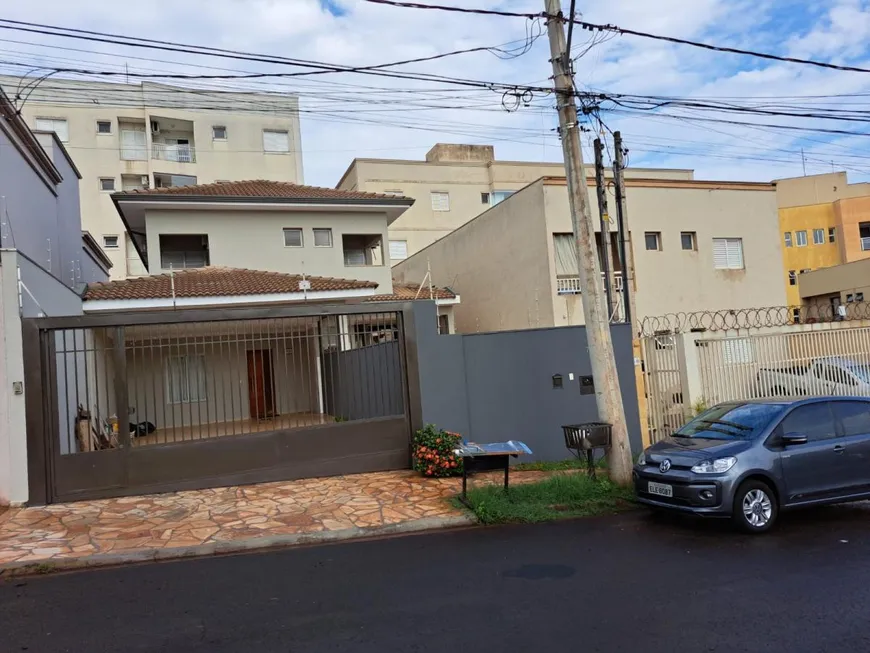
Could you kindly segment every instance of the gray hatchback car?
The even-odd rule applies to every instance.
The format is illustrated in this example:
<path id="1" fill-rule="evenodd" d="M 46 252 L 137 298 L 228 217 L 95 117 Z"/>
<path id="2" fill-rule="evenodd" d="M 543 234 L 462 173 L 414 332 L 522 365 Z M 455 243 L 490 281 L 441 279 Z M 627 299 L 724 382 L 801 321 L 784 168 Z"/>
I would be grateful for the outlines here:
<path id="1" fill-rule="evenodd" d="M 667 438 L 646 449 L 638 459 L 633 472 L 635 491 L 639 501 L 650 506 L 708 516 L 728 516 L 744 530 L 757 533 L 766 531 L 772 527 L 780 511 L 797 507 L 870 498 L 870 398 L 826 397 L 793 400 L 758 400 L 720 404 L 702 413 Z"/>

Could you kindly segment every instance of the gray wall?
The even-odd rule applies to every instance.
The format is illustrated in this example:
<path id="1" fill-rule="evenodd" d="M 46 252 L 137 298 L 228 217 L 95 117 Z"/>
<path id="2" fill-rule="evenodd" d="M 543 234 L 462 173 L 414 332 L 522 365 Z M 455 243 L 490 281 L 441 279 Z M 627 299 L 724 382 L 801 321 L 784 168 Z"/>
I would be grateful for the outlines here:
<path id="1" fill-rule="evenodd" d="M 327 413 L 350 420 L 402 415 L 404 411 L 399 343 L 393 341 L 345 351 L 325 353 L 322 360 L 323 369 L 324 401 Z"/>
<path id="2" fill-rule="evenodd" d="M 81 297 L 69 287 L 34 262 L 14 252 L 3 252 L 2 265 L 8 267 L 16 262 L 21 274 L 21 281 L 23 286 L 21 290 L 22 308 L 22 317 L 39 317 L 43 316 L 52 317 L 82 314 L 82 306 Z"/>
<path id="3" fill-rule="evenodd" d="M 481 442 L 520 440 L 528 444 L 535 454 L 526 460 L 560 460 L 571 456 L 564 446 L 561 425 L 599 421 L 594 395 L 581 395 L 579 377 L 592 374 L 584 327 L 566 327 L 473 334 L 438 335 L 435 330 L 434 303 L 416 302 L 414 319 L 422 403 L 423 421 L 462 434 L 464 438 Z M 612 332 L 623 399 L 633 451 L 640 452 L 641 442 L 630 325 L 613 325 Z M 562 374 L 563 388 L 554 390 L 552 376 Z"/>

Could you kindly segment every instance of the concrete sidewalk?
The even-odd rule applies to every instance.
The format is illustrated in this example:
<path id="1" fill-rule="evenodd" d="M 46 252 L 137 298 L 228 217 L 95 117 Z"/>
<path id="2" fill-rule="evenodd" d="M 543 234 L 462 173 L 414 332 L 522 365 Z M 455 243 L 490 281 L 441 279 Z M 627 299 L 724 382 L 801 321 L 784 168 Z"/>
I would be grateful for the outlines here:
<path id="1" fill-rule="evenodd" d="M 460 479 L 426 479 L 409 470 L 200 490 L 14 509 L 0 515 L 0 573 L 26 569 L 72 568 L 223 553 L 290 545 L 459 526 L 476 523 L 472 515 L 452 506 L 449 499 L 460 492 Z M 512 475 L 512 482 L 528 482 L 547 476 L 547 472 L 520 472 Z M 501 474 L 474 482 L 500 482 Z"/>

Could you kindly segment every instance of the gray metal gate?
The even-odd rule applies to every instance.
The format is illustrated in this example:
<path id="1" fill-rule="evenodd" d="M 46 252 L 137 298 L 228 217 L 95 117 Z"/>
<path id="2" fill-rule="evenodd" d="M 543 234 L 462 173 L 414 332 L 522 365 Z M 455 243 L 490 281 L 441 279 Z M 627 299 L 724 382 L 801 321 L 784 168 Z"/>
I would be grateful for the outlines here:
<path id="1" fill-rule="evenodd" d="M 296 307 L 134 313 L 26 320 L 24 324 L 30 488 L 31 502 L 39 503 L 404 468 L 408 466 L 410 435 L 413 429 L 409 399 L 404 329 L 409 304 L 355 306 Z"/>

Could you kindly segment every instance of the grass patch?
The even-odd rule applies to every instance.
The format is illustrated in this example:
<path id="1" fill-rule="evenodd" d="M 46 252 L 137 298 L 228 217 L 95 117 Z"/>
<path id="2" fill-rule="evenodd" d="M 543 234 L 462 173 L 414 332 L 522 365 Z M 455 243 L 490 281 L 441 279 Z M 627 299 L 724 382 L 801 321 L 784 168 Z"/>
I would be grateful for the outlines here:
<path id="1" fill-rule="evenodd" d="M 469 489 L 467 495 L 471 509 L 483 524 L 515 523 L 534 523 L 576 517 L 615 513 L 630 507 L 633 497 L 631 489 L 619 486 L 605 478 L 594 480 L 582 474 L 555 475 L 540 482 L 519 484 L 511 487 L 506 493 L 500 485 L 490 485 Z"/>
<path id="2" fill-rule="evenodd" d="M 574 457 L 559 461 L 544 461 L 523 463 L 519 463 L 511 466 L 511 471 L 567 471 L 579 469 L 586 469 L 586 460 L 581 461 Z M 605 468 L 607 464 L 605 458 L 602 457 L 595 461 L 595 466 L 600 469 Z"/>

